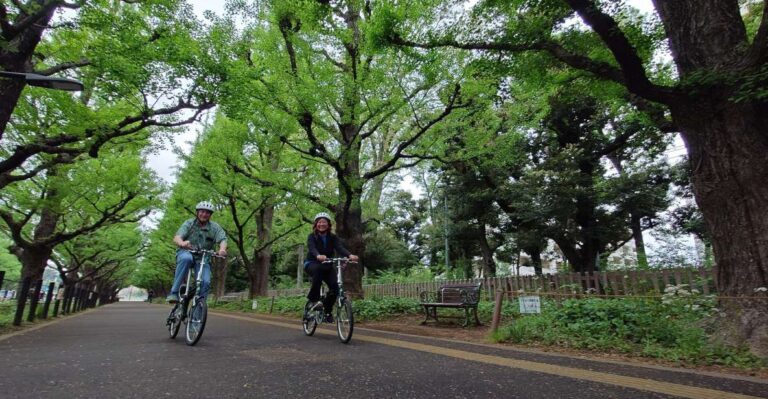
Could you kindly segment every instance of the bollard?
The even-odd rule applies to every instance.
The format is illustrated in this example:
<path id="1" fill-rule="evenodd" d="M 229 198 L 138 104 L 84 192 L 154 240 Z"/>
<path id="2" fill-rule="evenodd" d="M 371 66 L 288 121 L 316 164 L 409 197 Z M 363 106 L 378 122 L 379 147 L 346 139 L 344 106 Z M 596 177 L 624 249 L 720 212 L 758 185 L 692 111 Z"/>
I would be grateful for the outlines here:
<path id="1" fill-rule="evenodd" d="M 503 291 L 497 291 L 496 293 L 493 314 L 491 329 L 492 332 L 496 332 L 499 326 L 501 317 L 501 311 L 503 303 L 504 293 Z"/>
<path id="2" fill-rule="evenodd" d="M 47 317 L 49 309 L 53 296 L 53 291 L 55 287 L 55 283 L 51 282 L 50 284 L 49 282 L 46 298 L 44 303 L 43 310 L 41 317 L 41 319 L 47 319 Z"/>

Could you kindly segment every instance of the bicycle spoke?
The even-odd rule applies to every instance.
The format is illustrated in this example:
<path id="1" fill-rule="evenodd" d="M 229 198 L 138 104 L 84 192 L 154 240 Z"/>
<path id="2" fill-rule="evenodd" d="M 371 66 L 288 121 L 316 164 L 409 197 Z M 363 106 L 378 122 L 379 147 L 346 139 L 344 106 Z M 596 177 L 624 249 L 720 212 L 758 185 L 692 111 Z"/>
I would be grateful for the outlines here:
<path id="1" fill-rule="evenodd" d="M 348 343 L 352 336 L 354 321 L 353 311 L 351 301 L 345 298 L 340 300 L 337 310 L 337 331 L 340 341 L 344 343 Z"/>
<path id="2" fill-rule="evenodd" d="M 189 310 L 186 333 L 186 341 L 188 345 L 195 345 L 201 337 L 204 329 L 207 317 L 207 306 L 204 300 L 200 300 Z"/>
<path id="3" fill-rule="evenodd" d="M 316 329 L 317 325 L 316 313 L 312 309 L 312 303 L 308 301 L 305 305 L 302 320 L 302 325 L 305 335 L 309 336 L 313 335 Z"/>

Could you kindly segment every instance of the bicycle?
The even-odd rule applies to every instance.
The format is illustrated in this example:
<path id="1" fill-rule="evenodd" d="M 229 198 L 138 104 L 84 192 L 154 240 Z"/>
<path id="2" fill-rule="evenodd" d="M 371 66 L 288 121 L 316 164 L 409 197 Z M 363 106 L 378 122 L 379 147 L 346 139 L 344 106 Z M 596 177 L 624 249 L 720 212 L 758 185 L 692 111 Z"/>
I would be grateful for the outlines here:
<path id="1" fill-rule="evenodd" d="M 205 262 L 207 257 L 226 258 L 223 256 L 219 256 L 214 250 L 189 250 L 194 255 L 200 255 L 200 261 L 195 279 L 192 279 L 193 267 L 188 267 L 186 284 L 182 285 L 181 289 L 183 293 L 178 301 L 169 313 L 166 323 L 169 333 L 171 339 L 175 339 L 182 323 L 186 323 L 185 334 L 185 341 L 187 345 L 193 346 L 200 340 L 206 324 L 207 318 L 207 303 L 204 299 L 195 295 L 197 287 L 202 285 L 202 275 Z M 191 309 L 188 313 L 188 311 L 191 305 Z"/>
<path id="2" fill-rule="evenodd" d="M 354 324 L 354 315 L 351 301 L 346 295 L 343 285 L 342 270 L 346 267 L 347 263 L 358 263 L 345 258 L 330 258 L 322 263 L 332 263 L 337 273 L 337 278 L 339 285 L 339 292 L 336 302 L 336 319 L 337 335 L 341 342 L 346 344 L 351 340 Z M 321 297 L 319 302 L 314 303 L 308 300 L 304 308 L 302 319 L 302 324 L 305 335 L 312 336 L 318 326 L 324 322 L 324 309 L 322 304 L 326 294 L 325 287 L 321 284 Z"/>

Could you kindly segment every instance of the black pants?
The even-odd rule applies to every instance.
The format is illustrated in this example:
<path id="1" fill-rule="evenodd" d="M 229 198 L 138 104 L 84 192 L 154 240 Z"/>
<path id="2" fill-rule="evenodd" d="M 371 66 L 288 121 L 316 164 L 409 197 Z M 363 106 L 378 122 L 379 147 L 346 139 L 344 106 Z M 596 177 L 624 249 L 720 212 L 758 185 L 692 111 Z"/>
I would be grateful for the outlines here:
<path id="1" fill-rule="evenodd" d="M 325 282 L 329 290 L 325 297 L 323 303 L 326 314 L 330 315 L 339 291 L 337 276 L 331 263 L 326 263 L 312 262 L 307 265 L 306 270 L 312 278 L 311 287 L 307 297 L 312 302 L 318 301 L 320 297 L 320 290 L 322 282 Z"/>

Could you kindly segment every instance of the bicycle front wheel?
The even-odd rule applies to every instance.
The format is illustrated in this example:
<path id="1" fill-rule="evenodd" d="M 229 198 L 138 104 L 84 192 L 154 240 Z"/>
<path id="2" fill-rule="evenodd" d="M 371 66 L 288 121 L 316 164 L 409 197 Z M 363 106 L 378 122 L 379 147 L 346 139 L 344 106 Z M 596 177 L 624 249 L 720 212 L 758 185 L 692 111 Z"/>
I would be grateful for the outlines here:
<path id="1" fill-rule="evenodd" d="M 202 336 L 205 326 L 207 318 L 207 303 L 203 300 L 198 300 L 189 312 L 186 328 L 186 343 L 191 346 L 196 344 Z"/>
<path id="2" fill-rule="evenodd" d="M 305 305 L 304 311 L 302 317 L 302 325 L 305 335 L 309 336 L 313 335 L 317 327 L 316 313 L 312 308 L 312 302 L 308 301 Z"/>
<path id="3" fill-rule="evenodd" d="M 173 339 L 176 337 L 179 331 L 181 323 L 180 307 L 178 303 L 171 310 L 167 320 L 167 324 L 170 338 Z"/>
<path id="4" fill-rule="evenodd" d="M 348 343 L 352 337 L 354 322 L 354 318 L 351 300 L 345 298 L 341 298 L 337 307 L 337 315 L 336 320 L 338 337 L 342 343 Z"/>

